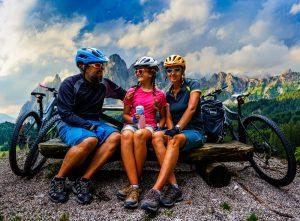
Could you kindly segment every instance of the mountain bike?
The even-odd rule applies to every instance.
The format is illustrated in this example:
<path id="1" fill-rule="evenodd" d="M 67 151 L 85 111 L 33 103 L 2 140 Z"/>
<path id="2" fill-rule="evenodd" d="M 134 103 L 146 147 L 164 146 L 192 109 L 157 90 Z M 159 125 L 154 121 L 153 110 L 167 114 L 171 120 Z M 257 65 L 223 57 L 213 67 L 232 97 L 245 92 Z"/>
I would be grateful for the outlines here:
<path id="1" fill-rule="evenodd" d="M 14 174 L 21 176 L 26 176 L 25 165 L 26 159 L 34 142 L 38 135 L 39 130 L 56 111 L 56 104 L 57 90 L 54 88 L 48 87 L 40 83 L 39 86 L 52 94 L 52 97 L 49 102 L 44 112 L 43 100 L 46 95 L 45 93 L 35 92 L 31 92 L 31 95 L 35 97 L 38 105 L 38 111 L 32 110 L 27 111 L 23 113 L 17 118 L 12 137 L 10 144 L 9 155 L 9 160 L 10 166 Z M 44 164 L 47 159 L 41 156 L 37 156 L 38 164 Z"/>
<path id="2" fill-rule="evenodd" d="M 287 139 L 284 134 L 276 124 L 275 122 L 265 116 L 257 114 L 251 114 L 245 117 L 242 113 L 242 106 L 245 102 L 245 100 L 251 93 L 240 94 L 232 95 L 232 98 L 237 101 L 237 111 L 233 111 L 223 104 L 225 112 L 225 121 L 224 125 L 225 129 L 230 135 L 233 140 L 237 140 L 243 143 L 250 145 L 254 148 L 252 155 L 249 161 L 254 169 L 262 179 L 275 186 L 285 186 L 289 184 L 294 180 L 296 172 L 296 162 L 294 153 L 295 151 Z M 209 97 L 211 97 L 215 100 L 217 100 L 218 95 L 223 92 L 226 86 L 206 95 L 202 99 Z M 234 120 L 237 124 L 233 124 Z"/>

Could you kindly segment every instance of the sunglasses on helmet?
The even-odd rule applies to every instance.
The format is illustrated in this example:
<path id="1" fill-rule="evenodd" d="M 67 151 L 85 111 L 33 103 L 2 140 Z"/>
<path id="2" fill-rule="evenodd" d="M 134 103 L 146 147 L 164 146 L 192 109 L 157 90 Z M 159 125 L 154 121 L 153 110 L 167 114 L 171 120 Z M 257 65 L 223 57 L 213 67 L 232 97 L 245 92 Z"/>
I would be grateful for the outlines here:
<path id="1" fill-rule="evenodd" d="M 168 68 L 167 67 L 166 72 L 170 74 L 170 73 L 174 72 L 178 72 L 177 73 L 181 71 L 183 69 L 179 67 L 176 68 Z"/>

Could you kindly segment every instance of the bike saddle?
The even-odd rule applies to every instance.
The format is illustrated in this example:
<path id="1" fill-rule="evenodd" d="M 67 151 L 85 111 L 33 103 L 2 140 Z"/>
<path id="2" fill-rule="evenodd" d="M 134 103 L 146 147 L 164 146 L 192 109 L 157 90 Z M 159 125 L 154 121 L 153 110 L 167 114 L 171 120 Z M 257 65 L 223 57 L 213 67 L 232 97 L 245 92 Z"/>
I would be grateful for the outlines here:
<path id="1" fill-rule="evenodd" d="M 249 96 L 251 94 L 247 92 L 248 93 L 235 94 L 231 95 L 231 98 L 236 99 Z"/>
<path id="2" fill-rule="evenodd" d="M 31 95 L 36 96 L 38 95 L 43 97 L 47 95 L 46 94 L 38 92 L 31 92 Z"/>

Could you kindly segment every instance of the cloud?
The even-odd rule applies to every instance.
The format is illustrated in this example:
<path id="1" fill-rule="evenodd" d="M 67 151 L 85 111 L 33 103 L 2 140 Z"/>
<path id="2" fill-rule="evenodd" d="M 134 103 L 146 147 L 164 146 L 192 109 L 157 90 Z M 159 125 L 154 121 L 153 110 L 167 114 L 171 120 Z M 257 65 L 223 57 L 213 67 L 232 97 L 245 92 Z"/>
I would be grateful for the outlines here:
<path id="1" fill-rule="evenodd" d="M 294 15 L 299 13 L 300 11 L 300 2 L 297 4 L 293 4 L 290 10 L 290 14 Z"/>
<path id="2" fill-rule="evenodd" d="M 195 73 L 210 74 L 215 72 L 224 71 L 239 74 L 246 74 L 249 76 L 256 76 L 264 74 L 277 74 L 282 70 L 290 68 L 294 70 L 300 70 L 300 46 L 289 48 L 287 46 L 273 38 L 270 38 L 256 46 L 251 44 L 243 46 L 240 50 L 237 50 L 232 53 L 228 53 L 222 54 L 218 53 L 217 49 L 213 47 L 207 47 L 198 52 L 190 53 L 186 55 L 187 63 L 188 67 L 186 72 Z"/>
<path id="3" fill-rule="evenodd" d="M 15 115 L 18 111 L 17 107 L 24 103 L 29 97 L 30 92 L 34 89 L 39 82 L 50 80 L 49 76 L 53 76 L 57 73 L 62 73 L 64 74 L 77 71 L 74 62 L 74 56 L 78 47 L 75 39 L 80 34 L 80 30 L 86 25 L 86 17 L 75 15 L 67 19 L 63 19 L 58 15 L 42 20 L 37 19 L 34 15 L 31 14 L 31 10 L 35 7 L 36 1 L 31 0 L 25 1 L 21 4 L 16 0 L 6 0 L 0 3 L 0 19 L 1 23 L 0 30 L 0 40 L 1 44 L 0 57 L 0 91 L 1 89 L 0 103 L 1 111 L 10 114 L 14 111 Z"/>
<path id="4" fill-rule="evenodd" d="M 11 105 L 1 106 L 0 109 L 0 113 L 8 114 L 9 115 L 15 117 L 17 117 L 17 113 L 20 109 L 21 107 L 20 103 L 19 105 Z"/>
<path id="5" fill-rule="evenodd" d="M 0 57 L 0 104 L 1 110 L 10 110 L 25 102 L 33 88 L 40 82 L 51 80 L 52 76 L 58 73 L 64 78 L 78 72 L 74 62 L 74 56 L 78 48 L 90 46 L 99 48 L 109 55 L 117 52 L 126 61 L 128 66 L 138 57 L 144 55 L 154 56 L 157 60 L 162 60 L 170 54 L 180 54 L 187 59 L 187 72 L 195 74 L 209 74 L 220 71 L 251 75 L 266 74 L 276 74 L 285 69 L 291 68 L 296 71 L 300 71 L 300 34 L 299 21 L 296 16 L 291 16 L 298 13 L 298 5 L 292 0 L 270 0 L 260 1 L 244 0 L 232 1 L 231 6 L 218 11 L 216 5 L 219 1 L 200 0 L 182 0 L 162 1 L 167 7 L 162 11 L 146 16 L 144 20 L 126 20 L 126 16 L 121 15 L 116 19 L 106 20 L 96 24 L 86 14 L 73 14 L 69 12 L 68 17 L 58 13 L 55 8 L 45 7 L 46 13 L 37 11 L 37 0 L 30 0 L 20 3 L 16 0 L 0 0 L 0 40 L 1 44 Z M 149 5 L 148 0 L 141 0 L 139 5 Z M 43 17 L 45 13 L 48 17 Z"/>
<path id="6" fill-rule="evenodd" d="M 148 54 L 155 56 L 167 56 L 171 49 L 175 49 L 180 52 L 184 52 L 186 47 L 188 47 L 189 43 L 193 38 L 195 36 L 201 36 L 204 32 L 209 17 L 210 5 L 208 1 L 186 0 L 175 0 L 170 2 L 169 8 L 155 17 L 153 21 L 147 20 L 138 24 L 127 24 L 125 35 L 118 40 L 118 46 L 125 49 L 148 49 Z"/>

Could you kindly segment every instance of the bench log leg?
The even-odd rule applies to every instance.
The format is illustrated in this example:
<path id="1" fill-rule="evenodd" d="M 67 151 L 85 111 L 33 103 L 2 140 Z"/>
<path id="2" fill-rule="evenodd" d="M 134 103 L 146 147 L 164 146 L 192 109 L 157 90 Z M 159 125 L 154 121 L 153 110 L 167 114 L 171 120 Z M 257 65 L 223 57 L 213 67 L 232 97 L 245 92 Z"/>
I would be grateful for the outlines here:
<path id="1" fill-rule="evenodd" d="M 229 184 L 231 180 L 231 174 L 227 168 L 224 164 L 218 162 L 212 163 L 203 163 L 200 162 L 196 164 L 196 170 L 200 175 L 206 182 L 209 186 L 216 187 L 223 187 L 229 185 Z"/>

